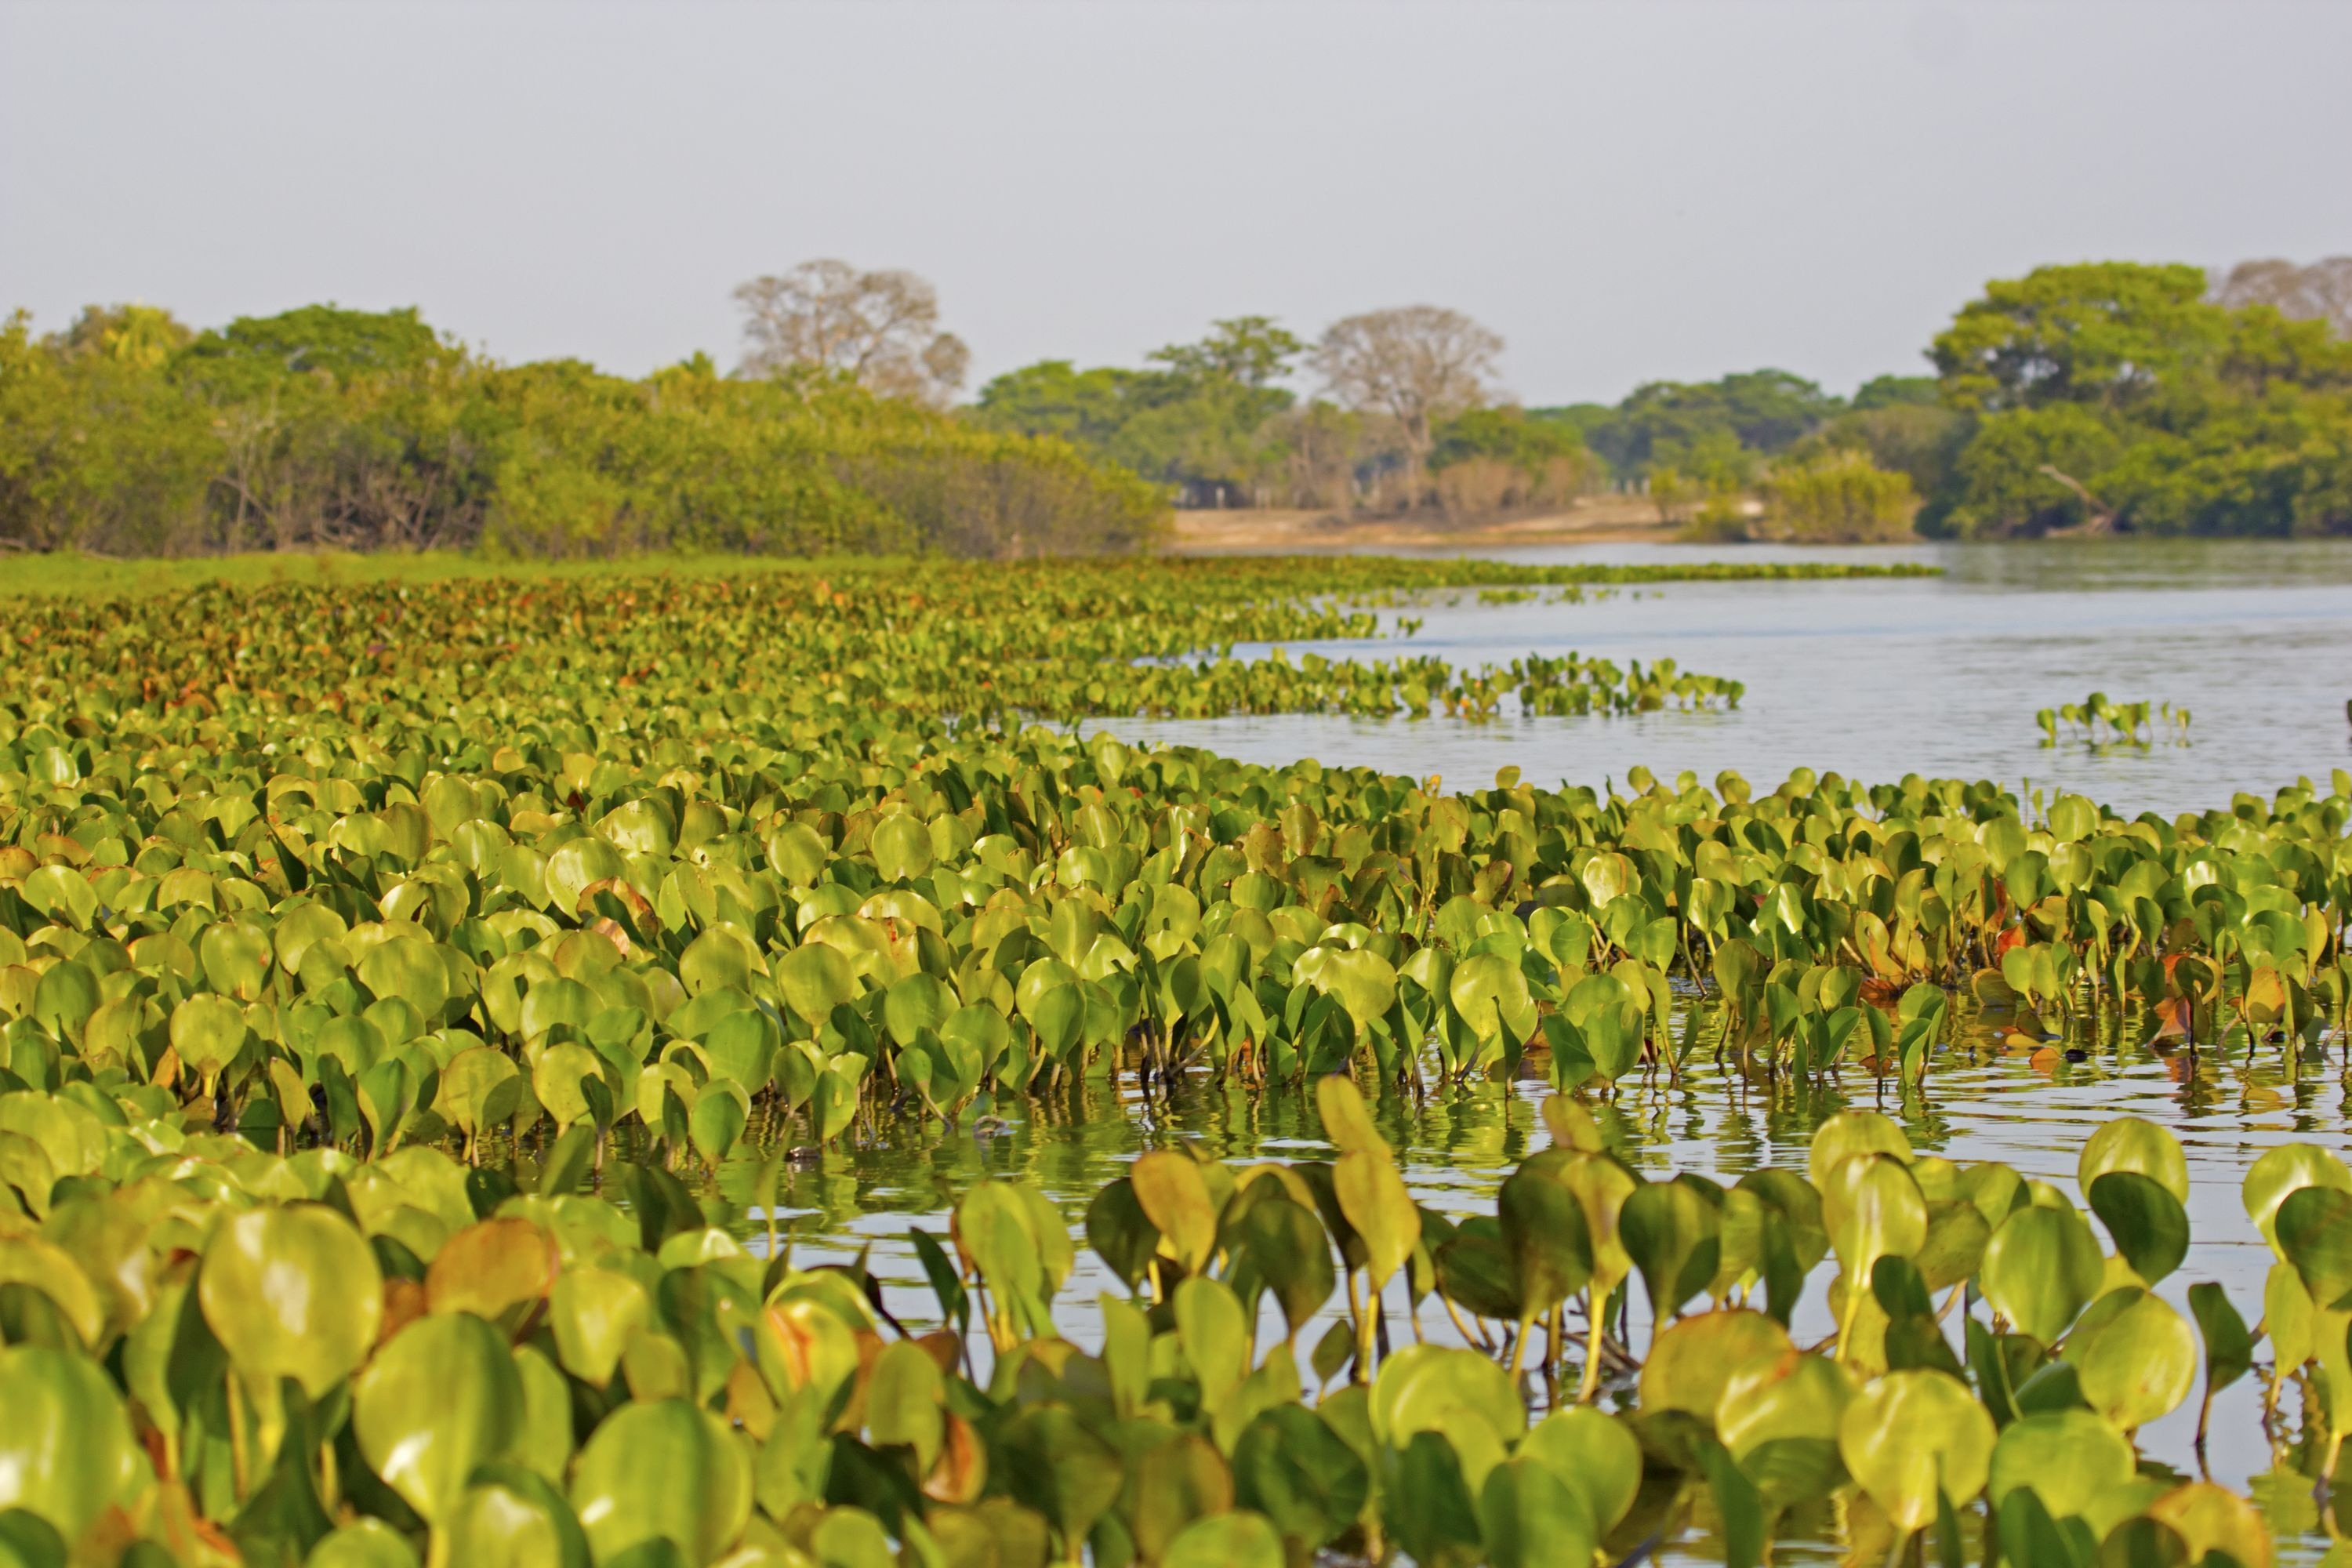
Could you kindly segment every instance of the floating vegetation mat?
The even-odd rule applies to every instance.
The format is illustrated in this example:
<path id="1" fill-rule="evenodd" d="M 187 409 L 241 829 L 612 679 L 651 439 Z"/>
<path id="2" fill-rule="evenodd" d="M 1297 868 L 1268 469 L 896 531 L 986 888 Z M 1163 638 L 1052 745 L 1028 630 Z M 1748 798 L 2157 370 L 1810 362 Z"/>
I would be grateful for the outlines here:
<path id="1" fill-rule="evenodd" d="M 2188 1163 L 2166 1128 L 2115 1117 L 2079 1150 L 2080 1200 L 2003 1165 L 1924 1154 L 1874 1111 L 1830 1116 L 1801 1168 L 1645 1180 L 1600 1136 L 1619 1086 L 1721 1063 L 1767 1096 L 1852 1079 L 1917 1094 L 1985 1021 L 2056 1055 L 2126 1038 L 2166 1052 L 2259 1055 L 2316 1075 L 2345 1026 L 2351 777 L 2164 820 L 1952 780 L 1654 780 L 1607 795 L 1499 777 L 1478 790 L 1306 763 L 1273 769 L 1055 727 L 1142 712 L 1489 710 L 1511 689 L 1535 711 L 1606 713 L 1735 700 L 1735 680 L 1567 658 L 1462 672 L 1435 660 L 1235 659 L 1234 646 L 1376 633 L 1370 601 L 1466 585 L 1669 580 L 1677 574 L 1326 560 L 971 566 L 203 588 L 105 602 L 21 600 L 0 639 L 0 1558 L 31 1564 L 1040 1564 L 1616 1563 L 1706 1529 L 1727 1561 L 1755 1563 L 1776 1536 L 1837 1537 L 1861 1558 L 2267 1564 L 2273 1543 L 2250 1500 L 2142 1458 L 2142 1429 L 2254 1374 L 2295 1475 L 2330 1480 L 2352 1403 L 2352 1167 L 2308 1144 L 2266 1152 L 2244 1181 L 2245 1239 L 2273 1253 L 2260 1302 L 2178 1278 L 2189 1245 Z M 1076 1228 L 1030 1183 L 991 1175 L 942 1196 L 952 1223 L 911 1236 L 931 1300 L 911 1318 L 862 1262 L 795 1265 L 777 1193 L 791 1162 L 921 1121 L 967 1128 L 1114 1079 L 1149 1098 L 1203 1080 L 1313 1104 L 1335 1158 L 1228 1165 L 1171 1136 L 1097 1191 Z M 1490 1215 L 1449 1219 L 1417 1202 L 1363 1100 L 1500 1079 L 1541 1081 L 1550 1146 L 1517 1163 Z"/>

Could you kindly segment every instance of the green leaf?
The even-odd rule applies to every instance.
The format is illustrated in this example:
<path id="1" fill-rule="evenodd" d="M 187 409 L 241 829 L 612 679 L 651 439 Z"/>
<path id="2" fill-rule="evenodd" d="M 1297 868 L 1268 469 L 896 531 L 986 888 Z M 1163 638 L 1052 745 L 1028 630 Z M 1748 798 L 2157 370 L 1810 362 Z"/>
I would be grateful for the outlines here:
<path id="1" fill-rule="evenodd" d="M 1231 1458 L 1238 1504 L 1268 1516 L 1280 1532 L 1311 1553 L 1334 1541 L 1360 1517 L 1370 1496 L 1370 1477 L 1362 1460 L 1317 1413 L 1298 1404 L 1281 1404 L 1258 1415 L 1243 1431 Z"/>
<path id="2" fill-rule="evenodd" d="M 419 1559 L 405 1537 L 378 1518 L 362 1517 L 347 1523 L 320 1541 L 304 1561 L 304 1568 L 418 1568 Z"/>
<path id="3" fill-rule="evenodd" d="M 1839 1447 L 1848 1470 L 1899 1530 L 1918 1531 L 1936 1521 L 1941 1499 L 1969 1499 L 1985 1487 L 1997 1433 L 1991 1418 L 1959 1380 L 1941 1372 L 1914 1370 L 1892 1373 L 1863 1388 L 1847 1407 L 1840 1422 Z"/>
<path id="4" fill-rule="evenodd" d="M 2198 1341 L 2187 1321 L 2161 1298 L 2135 1287 L 2113 1290 L 2094 1303 L 2070 1334 L 2062 1354 L 2075 1369 L 2081 1395 L 2090 1407 L 2119 1428 L 2134 1430 L 2178 1407 L 2193 1388 L 2197 1373 Z"/>
<path id="5" fill-rule="evenodd" d="M 692 1568 L 704 1568 L 737 1542 L 750 1517 L 752 1500 L 751 1467 L 745 1447 L 719 1417 L 679 1398 L 626 1405 L 600 1423 L 576 1460 L 569 1496 L 597 1562 L 604 1563 L 648 1540 L 667 1540 Z"/>
<path id="6" fill-rule="evenodd" d="M 2192 1284 L 2186 1294 L 2204 1343 L 2208 1403 L 2214 1394 L 2243 1377 L 2252 1367 L 2253 1341 L 2241 1316 L 2220 1284 L 2209 1281 Z"/>
<path id="7" fill-rule="evenodd" d="M 1374 1437 L 1391 1449 L 1403 1450 L 1415 1433 L 1444 1434 L 1457 1458 L 1463 1481 L 1475 1494 L 1488 1471 L 1525 1431 L 1528 1415 L 1510 1378 L 1501 1366 L 1473 1352 L 1417 1343 L 1399 1349 L 1381 1365 L 1371 1394 L 1370 1418 Z"/>
<path id="8" fill-rule="evenodd" d="M 1160 1561 L 1163 1568 L 1282 1568 L 1286 1561 L 1280 1536 L 1269 1520 L 1254 1512 L 1234 1511 L 1194 1521 L 1173 1539 Z"/>
<path id="9" fill-rule="evenodd" d="M 2153 1179 L 2137 1172 L 2112 1170 L 2097 1176 L 2089 1185 L 2087 1194 L 2092 1209 L 2105 1226 L 2119 1254 L 2143 1281 L 2152 1285 L 2175 1270 L 2187 1255 L 2190 1224 L 2178 1196 Z"/>
<path id="10" fill-rule="evenodd" d="M 835 947 L 814 942 L 792 950 L 773 967 L 777 989 L 787 1007 L 813 1028 L 825 1023 L 835 1006 L 854 1001 L 860 993 L 859 984 L 847 958 Z"/>
<path id="11" fill-rule="evenodd" d="M 449 1561 L 478 1568 L 590 1568 L 592 1561 L 586 1536 L 569 1502 L 545 1477 L 517 1465 L 491 1463 L 478 1469 L 441 1525 L 449 1547 Z"/>
<path id="12" fill-rule="evenodd" d="M 485 1319 L 461 1312 L 428 1316 L 411 1322 L 384 1345 L 352 1385 L 352 1429 L 372 1468 L 420 1516 L 433 1522 L 446 1519 L 478 1465 L 504 1458 L 522 1434 L 524 1388 L 503 1336 Z"/>
<path id="13" fill-rule="evenodd" d="M 1361 1151 L 1343 1154 L 1332 1172 L 1339 1208 L 1364 1245 L 1365 1268 L 1376 1293 L 1412 1256 L 1421 1237 L 1421 1215 L 1393 1163 L 1385 1154 Z"/>
<path id="14" fill-rule="evenodd" d="M 78 1354 L 34 1344 L 16 1344 L 0 1352 L 0 1508 L 25 1510 L 45 1521 L 68 1542 L 79 1541 L 109 1504 L 131 1501 L 134 1486 L 147 1469 L 121 1397 L 100 1365 Z"/>
<path id="15" fill-rule="evenodd" d="M 1071 1547 L 1069 1555 L 1117 1499 L 1122 1487 L 1122 1468 L 1117 1452 L 1082 1425 L 1067 1408 L 1043 1404 L 1022 1411 L 1003 1428 L 998 1443 L 1008 1463 L 1005 1479 L 1016 1500 L 1045 1517 Z"/>
<path id="16" fill-rule="evenodd" d="M 2078 1185 L 2087 1194 L 2100 1176 L 2110 1173 L 2133 1172 L 2153 1181 L 2178 1201 L 2185 1204 L 2189 1195 L 2189 1175 L 2185 1156 L 2176 1137 L 2168 1131 L 2139 1117 L 2118 1117 L 2102 1125 L 2085 1141 L 2078 1163 Z"/>
<path id="17" fill-rule="evenodd" d="M 2352 1302 L 2352 1194 L 2332 1186 L 2313 1185 L 2297 1188 L 2285 1194 L 2273 1214 L 2273 1227 L 2275 1247 L 2295 1269 L 2314 1301 L 2325 1310 L 2338 1310 Z"/>
<path id="18" fill-rule="evenodd" d="M 1142 1154 L 1129 1169 L 1128 1179 L 1146 1219 L 1156 1229 L 1162 1242 L 1188 1274 L 1198 1274 L 1205 1268 L 1217 1245 L 1218 1211 L 1199 1163 L 1187 1154 L 1171 1151 L 1157 1151 Z"/>
<path id="19" fill-rule="evenodd" d="M 1656 1334 L 1642 1370 L 1640 1384 L 1641 1407 L 1645 1411 L 1671 1410 L 1687 1413 L 1711 1425 L 1732 1373 L 1759 1358 L 1778 1358 L 1792 1348 L 1787 1331 L 1777 1321 L 1761 1312 L 1742 1309 L 1701 1313 L 1667 1325 Z"/>
<path id="20" fill-rule="evenodd" d="M 254 1387 L 274 1390 L 279 1378 L 294 1378 L 312 1399 L 319 1398 L 358 1366 L 374 1342 L 383 1314 L 382 1279 L 373 1247 L 350 1220 L 322 1205 L 297 1204 L 250 1209 L 221 1222 L 203 1253 L 196 1289 L 204 1318 L 240 1374 Z"/>
<path id="21" fill-rule="evenodd" d="M 1522 1312 L 1540 1313 L 1584 1287 L 1592 1271 L 1591 1242 L 1583 1209 L 1575 1194 L 1546 1172 L 1523 1167 L 1504 1182 L 1496 1201 L 1503 1247 L 1510 1260 Z"/>
<path id="22" fill-rule="evenodd" d="M 1661 1322 L 1675 1315 L 1688 1300 L 1705 1290 L 1716 1274 L 1720 1251 L 1718 1209 L 1698 1191 L 1680 1181 L 1644 1183 L 1627 1197 L 1619 1215 L 1620 1237 L 1628 1255 L 1643 1281 L 1655 1316 Z"/>
<path id="23" fill-rule="evenodd" d="M 1488 1561 L 1497 1568 L 1536 1568 L 1553 1563 L 1584 1563 L 1591 1561 L 1600 1535 L 1585 1492 L 1560 1477 L 1554 1467 L 1529 1458 L 1506 1460 L 1489 1470 L 1479 1493 L 1478 1514 Z"/>
<path id="24" fill-rule="evenodd" d="M 1640 1487 L 1643 1465 L 1639 1443 L 1623 1421 L 1591 1405 L 1578 1405 L 1550 1413 L 1530 1429 L 1516 1452 L 1520 1458 L 1549 1467 L 1555 1475 L 1581 1492 L 1597 1531 L 1605 1537 L 1631 1512 Z"/>
<path id="25" fill-rule="evenodd" d="M 172 1014 L 170 1027 L 171 1044 L 184 1067 L 199 1074 L 208 1089 L 219 1073 L 235 1060 L 243 1049 L 248 1032 L 244 1006 L 226 996 L 200 993 L 181 1002 Z"/>
<path id="26" fill-rule="evenodd" d="M 2242 1184 L 2244 1207 L 2265 1240 L 2276 1247 L 2275 1221 L 2276 1212 L 2288 1195 L 2305 1187 L 2318 1186 L 2352 1194 L 2352 1169 L 2329 1151 L 2313 1145 L 2298 1143 L 2273 1147 L 2253 1162 Z"/>
<path id="27" fill-rule="evenodd" d="M 2033 1205 L 2013 1211 L 1994 1233 L 1979 1275 L 1979 1285 L 1987 1300 L 2021 1331 L 2045 1345 L 2054 1344 L 2096 1292 L 2104 1273 L 2104 1258 L 2087 1225 L 2073 1209 Z"/>
<path id="28" fill-rule="evenodd" d="M 1990 1459 L 1989 1495 L 1998 1510 L 2013 1490 L 2029 1489 L 2054 1520 L 2081 1515 L 2102 1493 L 2134 1479 L 2138 1460 L 2130 1442 L 2103 1416 L 2089 1410 L 2071 1409 L 2024 1415 L 2002 1430 Z"/>
<path id="29" fill-rule="evenodd" d="M 892 882 L 920 877 L 929 870 L 933 862 L 933 847 L 927 824 L 913 816 L 902 813 L 882 818 L 873 828 L 869 842 L 876 868 L 886 881 Z"/>

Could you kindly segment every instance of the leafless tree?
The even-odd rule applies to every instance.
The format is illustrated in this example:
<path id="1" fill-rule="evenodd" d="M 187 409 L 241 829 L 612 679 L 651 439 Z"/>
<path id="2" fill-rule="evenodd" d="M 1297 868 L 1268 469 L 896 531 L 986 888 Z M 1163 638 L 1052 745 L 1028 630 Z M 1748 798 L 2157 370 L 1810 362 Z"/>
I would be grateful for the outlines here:
<path id="1" fill-rule="evenodd" d="M 2233 307 L 2260 303 L 2273 305 L 2290 319 L 2324 321 L 2338 337 L 2352 339 L 2352 256 L 2326 258 L 2305 268 L 2281 258 L 2243 261 L 2215 280 L 2211 295 L 2218 303 Z"/>
<path id="2" fill-rule="evenodd" d="M 937 294 L 929 281 L 904 270 L 860 271 L 843 260 L 821 259 L 803 263 L 781 276 L 763 276 L 739 286 L 733 295 L 745 312 L 746 348 L 738 374 L 758 376 L 804 364 L 846 374 L 871 391 L 932 404 L 947 403 L 965 380 L 970 353 L 959 338 L 940 330 Z"/>
<path id="3" fill-rule="evenodd" d="M 1409 490 L 1417 499 L 1436 423 L 1485 402 L 1495 394 L 1495 361 L 1505 346 L 1502 338 L 1458 311 L 1425 304 L 1360 313 L 1332 323 L 1315 349 L 1312 361 L 1332 395 L 1347 407 L 1392 419 L 1405 451 Z"/>

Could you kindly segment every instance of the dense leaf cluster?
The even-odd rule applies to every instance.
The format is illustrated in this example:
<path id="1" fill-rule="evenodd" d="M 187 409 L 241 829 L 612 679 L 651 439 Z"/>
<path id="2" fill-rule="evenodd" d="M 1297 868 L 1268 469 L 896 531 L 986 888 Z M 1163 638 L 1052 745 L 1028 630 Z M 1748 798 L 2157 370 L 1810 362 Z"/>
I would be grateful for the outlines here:
<path id="1" fill-rule="evenodd" d="M 1920 1157 L 1878 1117 L 1834 1118 L 1804 1172 L 1645 1183 L 1601 1150 L 1587 1102 L 1711 1049 L 1765 1084 L 1847 1071 L 1922 1079 L 1971 1012 L 2047 1050 L 2116 1030 L 2305 1056 L 2346 1007 L 2352 776 L 2167 821 L 1952 781 L 1629 779 L 1632 795 L 1498 779 L 1478 790 L 1304 763 L 1278 769 L 1023 725 L 1032 716 L 1402 703 L 1395 667 L 1192 657 L 1244 642 L 1370 631 L 1346 596 L 1562 576 L 1479 563 L 1361 561 L 961 566 L 198 590 L 100 604 L 25 601 L 0 652 L 0 1539 L 29 1563 L 1024 1563 L 1089 1546 L 1102 1563 L 1274 1564 L 1321 1547 L 1439 1562 L 1564 1562 L 1679 1523 L 1685 1497 L 1709 1497 L 1740 1563 L 1780 1514 L 1838 1500 L 1885 1533 L 1990 1531 L 2013 1559 L 2090 1563 L 2118 1531 L 2151 1560 L 2266 1562 L 2260 1523 L 2225 1490 L 2136 1480 L 2129 1433 L 2189 1396 L 2198 1357 L 2188 1322 L 2149 1289 L 2183 1258 L 2185 1169 L 2168 1134 L 2126 1119 L 2088 1141 L 2081 1183 L 2114 1254 L 2061 1194 L 2003 1169 Z M 900 1326 L 860 1269 L 798 1270 L 771 1252 L 778 1152 L 918 1117 L 971 1122 L 1057 1083 L 1190 1072 L 1315 1099 L 1336 1160 L 1234 1170 L 1173 1149 L 1150 1154 L 1092 1204 L 1086 1238 L 1134 1299 L 1105 1300 L 1098 1353 L 1064 1340 L 1054 1300 L 1074 1263 L 1067 1221 L 1017 1181 L 981 1182 L 923 1251 L 938 1302 L 929 1332 Z M 1350 1083 L 1409 1094 L 1445 1078 L 1546 1077 L 1555 1145 L 1510 1178 L 1493 1220 L 1447 1221 L 1415 1204 Z M 2284 1388 L 2309 1363 L 2341 1388 L 2352 1171 L 2310 1150 L 2258 1163 L 2247 1208 L 2279 1253 L 2263 1311 Z M 1524 659 L 1508 679 L 1611 710 L 1671 699 L 1679 672 Z M 2210 1291 L 2196 1308 L 2211 1387 L 2251 1358 L 2242 1318 Z M 1833 1257 L 1828 1345 L 1790 1340 L 1816 1268 Z M 763 1157 L 747 1215 L 709 1189 L 713 1173 Z M 1497 676 L 1444 674 L 1476 707 Z M 1958 1304 L 1969 1321 L 1957 1353 L 1935 1322 Z"/>

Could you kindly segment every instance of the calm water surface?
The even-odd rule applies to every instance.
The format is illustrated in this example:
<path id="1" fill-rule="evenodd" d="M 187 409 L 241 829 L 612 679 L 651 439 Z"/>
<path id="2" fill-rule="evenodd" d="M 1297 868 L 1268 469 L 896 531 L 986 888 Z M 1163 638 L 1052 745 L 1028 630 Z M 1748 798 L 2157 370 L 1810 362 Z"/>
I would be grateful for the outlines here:
<path id="1" fill-rule="evenodd" d="M 1875 783 L 1916 773 L 2083 792 L 2126 813 L 2198 811 L 2352 765 L 2352 544 L 2110 543 L 1935 546 L 1829 553 L 1835 559 L 1931 561 L 1947 574 L 1920 580 L 1670 584 L 1578 603 L 1482 604 L 1467 593 L 1396 612 L 1423 621 L 1412 639 L 1290 646 L 1339 656 L 1431 652 L 1468 668 L 1533 652 L 1659 659 L 1746 682 L 1738 710 L 1612 719 L 1505 717 L 1484 724 L 1295 716 L 1111 724 L 1122 739 L 1194 744 L 1270 764 L 1309 756 L 1478 787 L 1508 764 L 1532 781 L 1599 784 L 1641 763 L 1663 778 L 1734 769 L 1765 789 L 1801 765 Z M 2265 1147 L 2294 1140 L 2348 1149 L 2343 1043 L 2292 1069 L 2273 1046 L 2254 1059 L 2156 1055 L 2118 1046 L 2043 1070 L 1979 1030 L 1939 1061 L 1922 1092 L 1885 1092 L 1864 1073 L 1817 1090 L 1750 1083 L 1703 1061 L 1679 1083 L 1625 1084 L 1602 1121 L 1637 1168 L 1733 1177 L 1763 1165 L 1802 1165 L 1814 1125 L 1845 1105 L 1876 1106 L 1903 1121 L 1916 1147 L 1964 1162 L 1999 1159 L 2070 1192 L 2083 1138 L 2114 1114 L 2137 1113 L 2172 1127 L 2189 1151 L 2194 1246 L 2162 1292 L 2183 1309 L 2189 1282 L 2220 1279 L 2251 1324 L 2270 1259 L 2238 1197 L 2244 1170 Z M 794 1243 L 813 1260 L 865 1247 L 910 1321 L 932 1310 L 906 1232 L 911 1222 L 942 1234 L 952 1197 L 982 1174 L 1024 1175 L 1059 1202 L 1076 1228 L 1093 1193 L 1144 1150 L 1194 1140 L 1230 1160 L 1329 1157 L 1307 1097 L 1230 1090 L 1203 1082 L 1147 1102 L 1129 1084 L 1097 1081 L 1059 1100 L 1002 1107 L 1008 1124 L 991 1132 L 903 1123 L 869 1145 L 828 1153 L 790 1184 Z M 1491 1210 L 1494 1192 L 1518 1159 L 1544 1145 L 1538 1084 L 1477 1086 L 1380 1108 L 1422 1203 L 1456 1216 Z M 2217 1401 L 2207 1459 L 2215 1479 L 2252 1489 L 2270 1510 L 2290 1562 L 2324 1547 L 2307 1483 L 2274 1471 L 2254 1379 Z M 2191 744 L 2119 750 L 2042 745 L 2032 714 L 2093 691 L 2189 708 Z M 2140 1435 L 2143 1451 L 2187 1474 L 2196 1474 L 2195 1399 Z M 1093 1344 L 1096 1293 L 1116 1288 L 1081 1246 L 1080 1268 L 1060 1298 L 1070 1337 Z M 1582 547 L 1503 552 L 1503 559 L 1543 563 L 1690 559 L 1675 547 Z M 1779 1561 L 1835 1560 L 1845 1552 L 1826 1517 L 1780 1544 Z M 1665 1560 L 1700 1563 L 1718 1557 L 1697 1528 Z M 1817 1273 L 1799 1335 L 1829 1333 Z M 1433 1303 L 1423 1319 L 1433 1339 L 1455 1337 Z M 1753 548 L 1720 552 L 1725 559 L 1774 558 Z"/>

